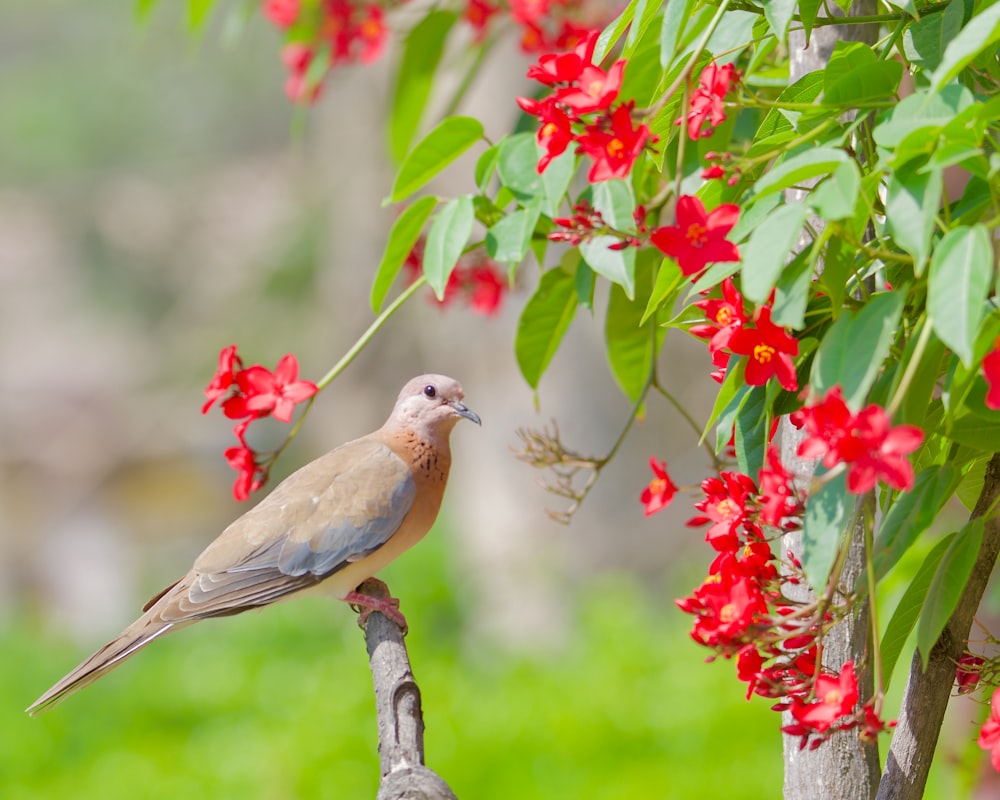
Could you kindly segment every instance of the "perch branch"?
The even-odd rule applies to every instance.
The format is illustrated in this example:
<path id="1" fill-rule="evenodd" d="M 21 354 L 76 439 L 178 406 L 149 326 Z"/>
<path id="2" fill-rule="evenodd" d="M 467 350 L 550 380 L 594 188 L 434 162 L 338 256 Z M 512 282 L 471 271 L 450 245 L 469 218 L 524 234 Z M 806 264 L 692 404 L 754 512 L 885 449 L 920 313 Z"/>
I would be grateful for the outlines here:
<path id="1" fill-rule="evenodd" d="M 363 624 L 376 701 L 381 779 L 376 800 L 458 800 L 442 778 L 424 765 L 423 722 L 420 691 L 412 673 L 402 631 L 399 626 L 381 613 L 372 612 Z M 388 590 L 381 581 L 369 580 L 357 588 L 360 593 L 389 600 Z"/>

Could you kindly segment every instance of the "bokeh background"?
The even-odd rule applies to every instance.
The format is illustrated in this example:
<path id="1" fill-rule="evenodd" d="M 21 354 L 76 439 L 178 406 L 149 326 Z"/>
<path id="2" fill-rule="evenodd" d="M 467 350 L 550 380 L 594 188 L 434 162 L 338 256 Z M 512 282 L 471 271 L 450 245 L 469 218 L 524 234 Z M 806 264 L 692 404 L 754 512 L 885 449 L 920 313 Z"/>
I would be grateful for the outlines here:
<path id="1" fill-rule="evenodd" d="M 347 607 L 311 599 L 195 627 L 160 643 L 53 712 L 32 721 L 21 710 L 62 674 L 132 620 L 144 600 L 185 571 L 196 553 L 243 509 L 231 498 L 232 473 L 221 456 L 232 435 L 222 415 L 201 416 L 202 393 L 221 347 L 236 342 L 247 360 L 272 365 L 286 352 L 296 352 L 305 378 L 319 379 L 369 325 L 368 288 L 395 210 L 380 206 L 394 174 L 383 139 L 395 51 L 374 65 L 332 74 L 319 105 L 302 115 L 284 101 L 278 35 L 258 17 L 225 3 L 202 35 L 188 34 L 182 9 L 164 2 L 141 24 L 126 4 L 6 0 L 0 16 L 0 791 L 4 798 L 120 797 L 371 798 L 378 784 L 374 706 L 362 637 Z M 516 427 L 541 427 L 555 417 L 567 444 L 599 456 L 613 443 L 630 407 L 608 374 L 601 343 L 602 314 L 579 314 L 536 399 L 517 373 L 512 344 L 517 318 L 539 271 L 529 263 L 497 316 L 486 318 L 415 297 L 321 398 L 271 482 L 334 445 L 379 426 L 404 380 L 423 371 L 458 376 L 484 427 L 460 426 L 453 437 L 456 465 L 442 517 L 431 537 L 384 574 L 410 620 L 409 648 L 424 698 L 428 761 L 463 798 L 767 798 L 781 795 L 780 719 L 759 699 L 746 704 L 730 663 L 705 664 L 672 600 L 699 583 L 710 557 L 698 531 L 685 528 L 689 499 L 646 521 L 638 500 L 651 454 L 669 461 L 676 483 L 695 484 L 707 473 L 707 461 L 676 411 L 656 401 L 568 528 L 548 520 L 543 509 L 560 506 L 537 485 L 539 475 L 513 457 Z M 498 137 L 513 124 L 526 65 L 513 40 L 490 56 L 463 107 Z M 959 797 L 982 760 L 973 745 L 979 708 L 965 702 L 954 713 L 954 735 L 945 734 L 929 797 Z M 677 397 L 701 417 L 714 395 L 702 349 L 680 339 L 668 342 L 660 368 Z M 470 190 L 469 164 L 460 161 L 436 187 L 444 195 Z M 445 85 L 463 68 L 458 52 L 445 56 Z M 275 422 L 258 445 L 284 436 Z"/>

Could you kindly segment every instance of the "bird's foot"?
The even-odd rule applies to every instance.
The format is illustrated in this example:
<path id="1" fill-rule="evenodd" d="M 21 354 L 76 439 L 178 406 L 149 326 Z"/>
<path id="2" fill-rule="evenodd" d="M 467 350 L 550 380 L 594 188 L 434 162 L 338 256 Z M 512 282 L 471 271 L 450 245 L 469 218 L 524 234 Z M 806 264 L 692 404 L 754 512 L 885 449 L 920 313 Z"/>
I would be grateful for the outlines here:
<path id="1" fill-rule="evenodd" d="M 356 591 L 349 592 L 344 599 L 359 613 L 358 620 L 359 626 L 363 628 L 370 614 L 377 611 L 396 623 L 401 628 L 404 635 L 408 633 L 408 625 L 404 615 L 399 610 L 400 601 L 389 594 L 388 588 L 385 583 L 376 579 L 370 579 L 357 588 L 369 590 L 364 592 Z M 372 591 L 378 594 L 368 593 Z"/>

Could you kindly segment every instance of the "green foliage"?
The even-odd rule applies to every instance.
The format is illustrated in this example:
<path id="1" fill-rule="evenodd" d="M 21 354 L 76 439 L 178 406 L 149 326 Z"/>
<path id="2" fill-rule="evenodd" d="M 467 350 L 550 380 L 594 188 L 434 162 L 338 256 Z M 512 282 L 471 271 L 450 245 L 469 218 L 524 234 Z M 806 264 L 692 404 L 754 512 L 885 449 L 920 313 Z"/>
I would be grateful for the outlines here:
<path id="1" fill-rule="evenodd" d="M 391 201 L 396 202 L 406 199 L 423 187 L 474 144 L 482 138 L 483 128 L 479 121 L 469 117 L 449 117 L 432 129 L 406 156 L 401 165 L 390 195 Z"/>

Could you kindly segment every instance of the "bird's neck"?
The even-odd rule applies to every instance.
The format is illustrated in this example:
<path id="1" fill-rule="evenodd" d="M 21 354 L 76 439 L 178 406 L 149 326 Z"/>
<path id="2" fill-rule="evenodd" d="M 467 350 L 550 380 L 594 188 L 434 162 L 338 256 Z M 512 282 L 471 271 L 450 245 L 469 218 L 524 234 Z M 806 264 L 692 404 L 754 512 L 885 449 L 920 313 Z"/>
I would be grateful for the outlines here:
<path id="1" fill-rule="evenodd" d="M 408 463 L 415 478 L 434 483 L 443 482 L 447 480 L 451 462 L 451 455 L 448 437 L 431 437 L 411 428 L 393 433 L 387 443 L 396 453 Z"/>

